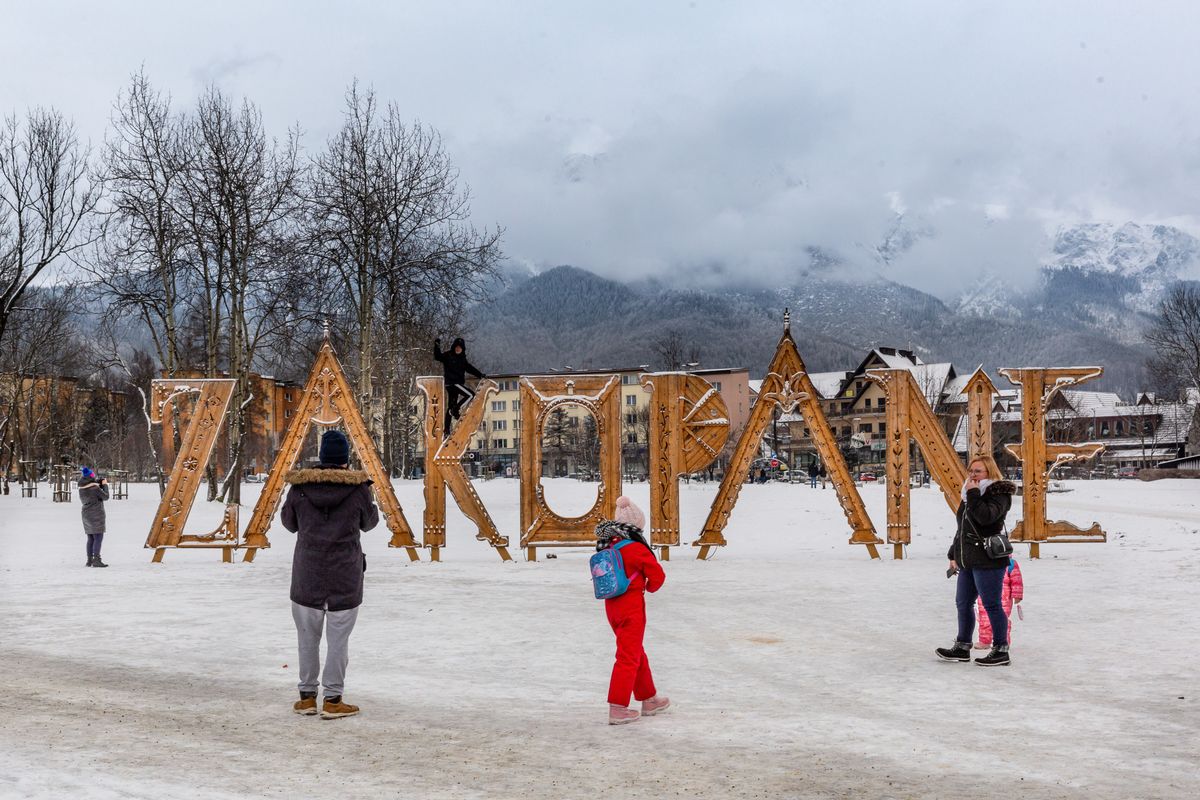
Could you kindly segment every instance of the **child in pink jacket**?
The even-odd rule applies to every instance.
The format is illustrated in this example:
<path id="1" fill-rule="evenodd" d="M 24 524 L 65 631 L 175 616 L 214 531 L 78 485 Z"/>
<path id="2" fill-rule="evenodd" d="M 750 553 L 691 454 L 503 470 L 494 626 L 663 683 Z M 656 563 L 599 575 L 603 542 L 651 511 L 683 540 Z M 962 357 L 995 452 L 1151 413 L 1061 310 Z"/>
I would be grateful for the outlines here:
<path id="1" fill-rule="evenodd" d="M 1019 604 L 1023 598 L 1023 581 L 1020 569 L 1015 560 L 1010 558 L 1002 586 L 1001 602 L 1008 620 L 1010 644 L 1012 633 L 1012 609 L 1014 604 Z M 993 636 L 991 624 L 980 599 L 977 603 L 977 613 L 979 633 L 979 640 L 976 644 L 976 649 L 990 649 Z"/>

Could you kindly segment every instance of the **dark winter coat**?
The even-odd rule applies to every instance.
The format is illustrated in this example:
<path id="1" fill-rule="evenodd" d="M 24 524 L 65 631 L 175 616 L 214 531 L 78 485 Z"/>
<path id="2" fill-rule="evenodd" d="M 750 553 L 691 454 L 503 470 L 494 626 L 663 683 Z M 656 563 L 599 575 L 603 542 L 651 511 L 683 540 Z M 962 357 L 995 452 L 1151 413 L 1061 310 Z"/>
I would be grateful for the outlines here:
<path id="1" fill-rule="evenodd" d="M 85 534 L 102 534 L 106 532 L 106 515 L 103 502 L 110 498 L 109 486 L 102 484 L 97 477 L 88 477 L 79 479 L 78 486 L 78 492 L 82 507 L 81 511 L 84 530 Z"/>
<path id="2" fill-rule="evenodd" d="M 321 465 L 317 468 L 296 470 L 287 474 L 284 480 L 291 485 L 281 515 L 281 522 L 287 530 L 298 533 L 294 554 L 290 597 L 293 602 L 308 607 L 336 611 L 354 608 L 362 604 L 365 563 L 360 533 L 375 527 L 379 521 L 379 512 L 374 503 L 370 487 L 372 483 L 365 472 Z"/>
<path id="3" fill-rule="evenodd" d="M 956 562 L 961 569 L 1003 569 L 1009 565 L 1009 556 L 996 559 L 989 558 L 983 548 L 983 540 L 987 537 L 1004 531 L 1005 518 L 1010 508 L 1016 488 L 1013 483 L 1001 480 L 989 485 L 984 493 L 975 488 L 968 491 L 966 503 L 961 503 L 956 513 L 956 532 L 946 557 Z"/>
<path id="4" fill-rule="evenodd" d="M 480 379 L 485 377 L 481 372 L 468 362 L 466 355 L 465 342 L 462 338 L 456 338 L 450 350 L 445 352 L 440 349 L 440 340 L 435 340 L 433 354 L 435 359 L 443 364 L 445 386 L 464 385 L 466 381 L 466 374 L 469 373 Z M 462 347 L 462 353 L 454 353 L 454 346 Z"/>

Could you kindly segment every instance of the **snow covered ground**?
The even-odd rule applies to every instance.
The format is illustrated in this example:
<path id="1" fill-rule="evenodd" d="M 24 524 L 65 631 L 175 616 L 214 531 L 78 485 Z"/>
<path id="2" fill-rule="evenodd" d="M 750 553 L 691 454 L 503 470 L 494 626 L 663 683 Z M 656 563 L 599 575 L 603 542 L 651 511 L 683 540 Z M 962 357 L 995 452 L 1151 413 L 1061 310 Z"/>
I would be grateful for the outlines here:
<path id="1" fill-rule="evenodd" d="M 108 570 L 86 569 L 78 505 L 0 496 L 0 663 L 7 709 L 0 723 L 0 798 L 246 798 L 908 797 L 1165 798 L 1200 797 L 1200 482 L 1096 481 L 1050 497 L 1051 517 L 1106 526 L 1108 544 L 1045 545 L 1041 561 L 1022 559 L 1027 595 L 1024 621 L 1015 625 L 1012 668 L 939 663 L 931 651 L 954 638 L 953 582 L 943 576 L 952 519 L 936 489 L 913 492 L 914 541 L 907 561 L 870 561 L 849 537 L 832 491 L 793 485 L 746 486 L 726 532 L 731 544 L 709 562 L 694 561 L 690 547 L 674 552 L 663 591 L 649 599 L 648 649 L 660 688 L 676 704 L 669 714 L 616 729 L 605 725 L 605 694 L 614 643 L 599 602 L 592 599 L 583 551 L 558 551 L 559 558 L 502 564 L 454 509 L 443 564 L 410 563 L 402 551 L 388 550 L 383 526 L 367 535 L 367 594 L 352 642 L 346 699 L 364 707 L 358 718 L 332 721 L 294 716 L 295 638 L 287 601 L 292 537 L 276 525 L 270 548 L 252 564 L 221 565 L 218 551 L 170 552 L 159 566 L 142 547 L 157 498 L 152 486 L 133 486 L 131 500 L 109 502 Z M 518 483 L 502 479 L 477 485 L 500 528 L 517 541 Z M 698 531 L 717 486 L 682 486 L 685 533 Z M 421 524 L 421 484 L 399 481 L 396 488 L 411 524 Z M 878 529 L 885 527 L 883 487 L 862 489 Z M 209 506 L 193 512 L 192 531 L 215 528 L 220 509 Z M 554 486 L 563 504 L 593 485 Z M 639 483 L 627 491 L 645 508 L 649 487 Z"/>

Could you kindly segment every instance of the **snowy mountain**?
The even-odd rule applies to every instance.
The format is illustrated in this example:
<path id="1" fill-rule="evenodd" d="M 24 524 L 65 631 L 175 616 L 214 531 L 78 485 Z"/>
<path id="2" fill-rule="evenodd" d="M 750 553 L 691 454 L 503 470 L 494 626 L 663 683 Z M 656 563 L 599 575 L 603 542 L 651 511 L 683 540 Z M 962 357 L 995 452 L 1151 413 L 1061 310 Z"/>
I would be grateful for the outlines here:
<path id="1" fill-rule="evenodd" d="M 1200 263 L 1200 240 L 1179 229 L 1163 225 L 1144 225 L 1128 222 L 1119 226 L 1107 223 L 1090 223 L 1061 228 L 1055 237 L 1052 253 L 1042 265 L 1047 295 L 1058 293 L 1065 287 L 1073 291 L 1084 290 L 1084 303 L 1123 307 L 1136 312 L 1152 313 L 1166 290 L 1171 284 L 1187 277 Z"/>

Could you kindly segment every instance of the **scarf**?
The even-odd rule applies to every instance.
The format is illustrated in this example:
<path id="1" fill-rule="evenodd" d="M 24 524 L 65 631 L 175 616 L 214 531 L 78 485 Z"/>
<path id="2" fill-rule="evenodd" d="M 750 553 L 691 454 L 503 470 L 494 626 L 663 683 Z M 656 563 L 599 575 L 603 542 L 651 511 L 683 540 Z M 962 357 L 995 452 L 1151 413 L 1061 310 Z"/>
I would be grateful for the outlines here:
<path id="1" fill-rule="evenodd" d="M 979 487 L 981 494 L 985 492 L 989 486 L 997 481 L 990 479 L 985 479 L 979 482 Z M 967 494 L 966 483 L 965 481 L 960 491 L 962 502 L 965 503 L 967 499 Z"/>

